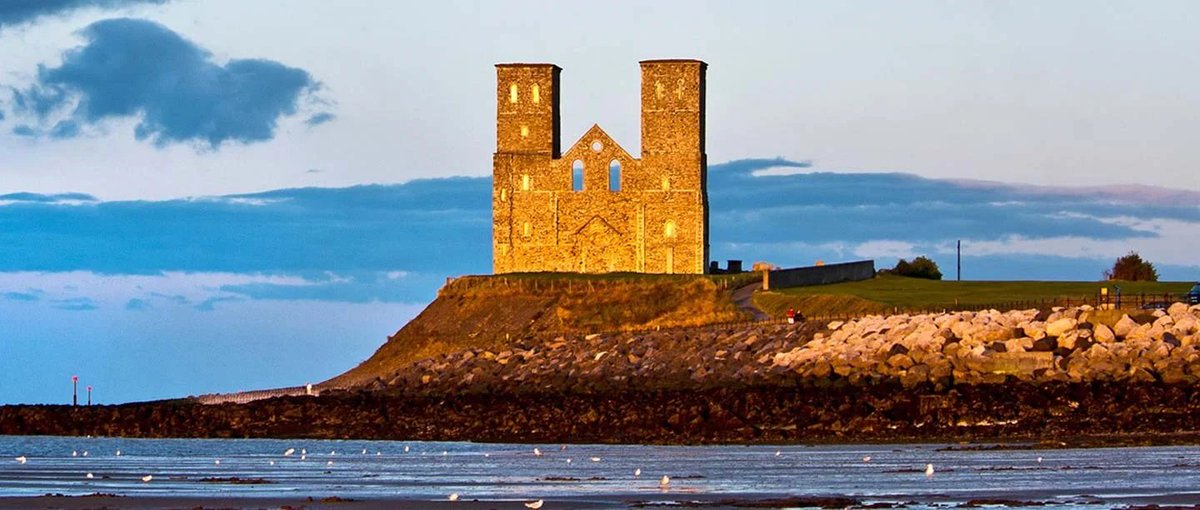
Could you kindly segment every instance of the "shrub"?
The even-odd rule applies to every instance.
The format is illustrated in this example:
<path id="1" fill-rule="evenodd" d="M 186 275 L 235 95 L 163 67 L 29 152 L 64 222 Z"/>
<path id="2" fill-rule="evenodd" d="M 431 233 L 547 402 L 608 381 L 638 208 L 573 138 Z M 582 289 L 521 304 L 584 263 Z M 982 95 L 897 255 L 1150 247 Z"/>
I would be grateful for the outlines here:
<path id="1" fill-rule="evenodd" d="M 1126 255 L 1118 258 L 1111 269 L 1104 271 L 1103 275 L 1106 280 L 1141 281 L 1158 281 L 1158 274 L 1156 269 L 1152 263 L 1143 259 L 1135 252 L 1132 251 Z"/>
<path id="2" fill-rule="evenodd" d="M 941 280 L 943 276 L 937 265 L 933 260 L 923 256 L 918 256 L 910 262 L 901 258 L 890 272 L 895 275 L 936 280 Z"/>

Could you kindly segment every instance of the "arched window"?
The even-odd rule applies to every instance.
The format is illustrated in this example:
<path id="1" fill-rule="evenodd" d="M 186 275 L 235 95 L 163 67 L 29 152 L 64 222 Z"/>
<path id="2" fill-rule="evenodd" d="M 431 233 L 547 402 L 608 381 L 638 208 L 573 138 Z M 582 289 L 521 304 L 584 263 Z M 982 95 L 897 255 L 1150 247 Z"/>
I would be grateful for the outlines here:
<path id="1" fill-rule="evenodd" d="M 523 237 L 530 238 L 532 233 L 531 226 L 529 222 L 524 222 L 523 225 Z"/>
<path id="2" fill-rule="evenodd" d="M 661 180 L 661 189 L 664 191 L 670 190 L 670 178 L 666 176 L 663 176 Z"/>
<path id="3" fill-rule="evenodd" d="M 507 198 L 506 188 L 502 188 L 500 191 L 500 202 L 506 202 Z"/>
<path id="4" fill-rule="evenodd" d="M 524 138 L 529 136 L 529 127 L 525 125 L 521 125 L 520 128 L 520 136 Z"/>
<path id="5" fill-rule="evenodd" d="M 522 174 L 521 189 L 524 191 L 529 191 L 531 188 L 531 180 L 529 174 Z"/>
<path id="6" fill-rule="evenodd" d="M 575 160 L 572 165 L 572 187 L 573 191 L 582 191 L 584 188 L 584 163 L 580 160 Z"/>
<path id="7" fill-rule="evenodd" d="M 518 84 L 512 83 L 509 88 L 509 97 L 510 103 L 514 104 L 518 102 L 519 97 L 518 88 Z"/>
<path id="8" fill-rule="evenodd" d="M 609 169 L 609 191 L 615 192 L 621 190 L 621 165 L 619 161 L 614 159 L 610 162 Z"/>
<path id="9" fill-rule="evenodd" d="M 676 234 L 676 223 L 672 220 L 668 220 L 664 226 L 664 237 L 668 239 L 673 239 Z"/>
<path id="10" fill-rule="evenodd" d="M 533 84 L 531 88 L 532 92 L 532 101 L 536 104 L 540 104 L 540 88 L 538 84 Z"/>
<path id="11" fill-rule="evenodd" d="M 660 82 L 655 82 L 655 93 L 657 99 L 662 99 L 664 95 L 664 85 Z"/>

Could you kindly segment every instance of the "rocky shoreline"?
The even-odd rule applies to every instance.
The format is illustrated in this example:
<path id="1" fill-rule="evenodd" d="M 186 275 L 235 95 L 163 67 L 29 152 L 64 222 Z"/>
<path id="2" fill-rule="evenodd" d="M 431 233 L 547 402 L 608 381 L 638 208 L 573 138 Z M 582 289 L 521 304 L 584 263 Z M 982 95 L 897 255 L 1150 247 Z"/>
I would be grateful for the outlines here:
<path id="1" fill-rule="evenodd" d="M 502 350 L 465 349 L 410 363 L 369 385 L 310 397 L 277 398 L 243 404 L 202 405 L 188 400 L 74 408 L 67 406 L 0 406 L 0 433 L 161 437 L 289 437 L 568 443 L 766 443 L 938 441 L 1025 441 L 1045 446 L 1131 444 L 1200 443 L 1200 354 L 1197 350 L 1200 307 L 1177 304 L 1166 311 L 1134 315 L 1087 308 L 876 317 L 822 324 L 765 323 L 516 339 Z"/>

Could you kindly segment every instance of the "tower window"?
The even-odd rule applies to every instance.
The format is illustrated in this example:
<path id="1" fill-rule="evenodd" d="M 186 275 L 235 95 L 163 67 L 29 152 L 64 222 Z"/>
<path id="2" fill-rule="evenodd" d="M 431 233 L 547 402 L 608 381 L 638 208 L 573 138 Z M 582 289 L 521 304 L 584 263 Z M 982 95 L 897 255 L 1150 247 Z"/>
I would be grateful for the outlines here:
<path id="1" fill-rule="evenodd" d="M 676 234 L 676 223 L 672 220 L 668 220 L 664 226 L 664 237 L 668 239 L 673 239 Z"/>
<path id="2" fill-rule="evenodd" d="M 518 85 L 514 83 L 510 84 L 509 91 L 509 102 L 515 104 L 519 101 Z"/>
<path id="3" fill-rule="evenodd" d="M 601 141 L 597 140 L 591 144 L 591 149 L 595 152 L 600 153 L 603 149 L 603 145 Z"/>
<path id="4" fill-rule="evenodd" d="M 572 165 L 572 187 L 573 191 L 582 191 L 584 188 L 584 163 L 580 160 L 575 160 Z"/>
<path id="5" fill-rule="evenodd" d="M 619 161 L 614 159 L 610 162 L 609 171 L 609 191 L 615 192 L 621 190 L 621 166 Z"/>
<path id="6" fill-rule="evenodd" d="M 536 104 L 540 104 L 540 88 L 538 84 L 532 84 L 532 101 Z"/>
<path id="7" fill-rule="evenodd" d="M 500 198 L 499 198 L 501 202 L 506 202 L 507 198 L 506 188 L 502 188 L 500 191 Z"/>
<path id="8" fill-rule="evenodd" d="M 666 176 L 663 176 L 661 182 L 661 189 L 664 191 L 670 190 L 670 178 Z"/>
<path id="9" fill-rule="evenodd" d="M 520 126 L 520 136 L 523 138 L 528 137 L 529 133 L 529 129 L 527 125 L 524 125 Z"/>
<path id="10" fill-rule="evenodd" d="M 531 224 L 528 222 L 524 222 L 522 228 L 523 236 L 527 238 L 531 237 L 532 232 L 531 228 Z"/>
<path id="11" fill-rule="evenodd" d="M 655 90 L 656 98 L 662 99 L 664 95 L 664 85 L 660 82 L 655 82 Z"/>
<path id="12" fill-rule="evenodd" d="M 529 174 L 522 174 L 521 188 L 523 191 L 527 191 L 531 189 L 531 180 Z"/>

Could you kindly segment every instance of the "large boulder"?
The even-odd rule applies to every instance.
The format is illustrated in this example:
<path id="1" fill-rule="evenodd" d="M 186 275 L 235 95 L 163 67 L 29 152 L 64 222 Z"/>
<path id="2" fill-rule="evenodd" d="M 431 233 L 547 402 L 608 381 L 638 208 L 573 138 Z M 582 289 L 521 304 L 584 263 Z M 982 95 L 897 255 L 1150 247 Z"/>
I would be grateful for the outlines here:
<path id="1" fill-rule="evenodd" d="M 1070 317 L 1065 317 L 1046 324 L 1046 336 L 1057 337 L 1061 336 L 1067 332 L 1075 329 L 1077 323 L 1075 319 Z"/>
<path id="2" fill-rule="evenodd" d="M 1092 332 L 1092 335 L 1097 342 L 1104 344 L 1115 342 L 1116 335 L 1112 329 L 1103 324 L 1096 324 Z"/>

